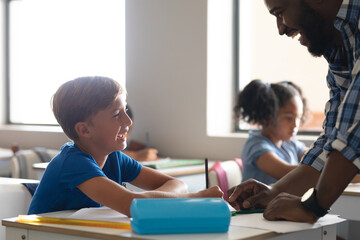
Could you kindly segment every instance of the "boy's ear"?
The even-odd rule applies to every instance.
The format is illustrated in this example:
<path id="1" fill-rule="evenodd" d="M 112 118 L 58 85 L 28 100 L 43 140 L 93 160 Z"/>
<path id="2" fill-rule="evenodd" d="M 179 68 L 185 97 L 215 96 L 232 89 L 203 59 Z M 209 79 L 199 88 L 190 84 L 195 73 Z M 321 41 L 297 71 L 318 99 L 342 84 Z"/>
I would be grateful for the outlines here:
<path id="1" fill-rule="evenodd" d="M 88 137 L 90 136 L 90 132 L 88 126 L 86 122 L 79 122 L 75 124 L 75 128 L 74 126 L 76 132 L 79 137 L 89 138 Z"/>

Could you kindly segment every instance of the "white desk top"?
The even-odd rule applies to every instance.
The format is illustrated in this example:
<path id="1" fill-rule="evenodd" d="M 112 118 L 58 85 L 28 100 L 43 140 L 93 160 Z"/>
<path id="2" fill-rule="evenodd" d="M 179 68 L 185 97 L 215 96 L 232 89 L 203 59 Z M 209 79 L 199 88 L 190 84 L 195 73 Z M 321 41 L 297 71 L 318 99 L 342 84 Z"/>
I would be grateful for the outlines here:
<path id="1" fill-rule="evenodd" d="M 331 213 L 338 214 L 342 217 L 346 219 L 358 221 L 360 221 L 360 184 L 356 183 L 358 184 L 351 184 L 346 188 L 342 194 L 335 202 L 331 207 Z"/>
<path id="2" fill-rule="evenodd" d="M 342 195 L 356 196 L 360 196 L 360 183 L 355 183 L 357 184 L 349 184 L 344 191 Z"/>
<path id="3" fill-rule="evenodd" d="M 0 177 L 0 183 L 3 184 L 11 184 L 28 183 L 37 183 L 40 181 L 38 180 L 26 179 L 14 178 Z"/>
<path id="4" fill-rule="evenodd" d="M 193 234 L 163 234 L 141 235 L 135 233 L 129 230 L 125 230 L 108 228 L 89 227 L 83 226 L 77 226 L 57 224 L 20 223 L 16 222 L 17 218 L 12 218 L 8 219 L 4 219 L 2 222 L 3 226 L 9 227 L 22 228 L 30 230 L 34 230 L 70 235 L 93 238 L 106 239 L 161 239 L 168 240 L 172 239 L 183 240 L 192 240 L 190 239 L 203 240 L 213 239 L 222 240 L 245 239 L 249 240 L 254 239 L 258 240 L 265 239 L 279 235 L 279 234 L 270 231 L 244 227 L 230 226 L 229 231 L 226 233 Z"/>
<path id="5" fill-rule="evenodd" d="M 287 239 L 292 236 L 296 235 L 300 235 L 305 231 L 312 231 L 315 235 L 322 232 L 322 227 L 328 227 L 335 228 L 335 225 L 341 221 L 335 215 L 328 215 L 321 219 L 315 224 L 298 223 L 285 221 L 267 221 L 259 214 L 241 215 L 232 216 L 228 233 L 213 233 L 179 234 L 154 234 L 140 235 L 130 230 L 117 229 L 113 228 L 94 227 L 74 225 L 39 223 L 31 223 L 17 222 L 17 218 L 3 219 L 2 224 L 3 226 L 43 232 L 43 234 L 50 233 L 57 233 L 65 235 L 71 235 L 83 237 L 106 239 L 197 239 L 215 239 L 219 240 L 242 239 L 266 239 L 281 235 L 281 239 Z M 130 219 L 124 215 L 106 207 L 100 208 L 86 208 L 78 210 L 72 210 L 41 214 L 42 217 L 69 218 L 103 221 L 126 222 L 130 222 Z"/>

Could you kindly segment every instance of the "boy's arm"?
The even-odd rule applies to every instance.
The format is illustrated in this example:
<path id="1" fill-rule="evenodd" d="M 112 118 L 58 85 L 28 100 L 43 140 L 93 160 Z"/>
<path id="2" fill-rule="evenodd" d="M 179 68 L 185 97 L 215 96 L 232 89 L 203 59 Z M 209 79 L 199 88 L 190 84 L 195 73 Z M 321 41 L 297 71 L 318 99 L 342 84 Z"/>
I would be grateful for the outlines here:
<path id="1" fill-rule="evenodd" d="M 221 198 L 223 195 L 223 193 L 218 186 L 214 186 L 208 189 L 193 193 L 189 193 L 188 190 L 187 185 L 182 181 L 148 167 L 143 166 L 141 171 L 137 178 L 130 183 L 145 190 L 151 190 L 153 191 L 134 193 L 136 196 L 133 198 L 197 198 L 204 197 L 211 198 L 209 197 L 217 198 Z"/>
<path id="2" fill-rule="evenodd" d="M 134 192 L 127 189 L 115 182 L 105 177 L 95 177 L 88 180 L 77 186 L 83 193 L 96 202 L 113 209 L 130 217 L 130 206 L 133 199 L 138 198 L 185 198 L 208 197 L 222 197 L 223 194 L 217 186 L 195 193 L 187 193 L 187 186 L 181 181 L 161 173 L 149 168 L 143 167 L 143 168 L 137 178 L 130 183 L 136 186 L 148 190 L 152 190 L 154 191 L 140 192 Z"/>
<path id="3" fill-rule="evenodd" d="M 142 189 L 147 190 L 154 190 L 170 192 L 182 193 L 186 193 L 188 192 L 188 188 L 186 184 L 184 182 L 170 176 L 162 173 L 151 168 L 144 166 L 143 166 L 141 171 L 137 177 L 132 181 L 131 180 L 131 184 Z"/>
<path id="4" fill-rule="evenodd" d="M 76 187 L 79 189 L 86 195 L 94 201 L 100 204 L 111 208 L 115 210 L 128 216 L 130 216 L 130 205 L 133 199 L 131 192 L 124 187 L 117 183 L 105 177 L 99 177 L 95 177 L 91 178 L 80 184 Z"/>

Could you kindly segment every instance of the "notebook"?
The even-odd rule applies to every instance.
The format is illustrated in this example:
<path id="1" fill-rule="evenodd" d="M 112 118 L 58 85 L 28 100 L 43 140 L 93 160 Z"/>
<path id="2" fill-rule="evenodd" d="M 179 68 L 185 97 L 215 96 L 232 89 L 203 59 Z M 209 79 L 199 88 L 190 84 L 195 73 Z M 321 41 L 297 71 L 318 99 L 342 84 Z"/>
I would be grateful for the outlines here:
<path id="1" fill-rule="evenodd" d="M 161 169 L 172 168 L 188 166 L 200 165 L 204 165 L 204 160 L 200 159 L 175 159 L 165 158 L 156 161 L 142 162 L 142 165 L 152 168 L 157 169 Z"/>

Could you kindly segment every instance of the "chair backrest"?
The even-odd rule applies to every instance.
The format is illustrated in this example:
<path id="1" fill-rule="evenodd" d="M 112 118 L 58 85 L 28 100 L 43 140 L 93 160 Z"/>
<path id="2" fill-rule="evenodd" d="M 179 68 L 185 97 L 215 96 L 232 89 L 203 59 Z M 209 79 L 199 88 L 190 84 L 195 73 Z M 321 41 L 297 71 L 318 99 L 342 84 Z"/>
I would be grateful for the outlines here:
<path id="1" fill-rule="evenodd" d="M 56 150 L 52 150 L 43 148 L 33 148 L 35 149 L 18 150 L 15 154 L 11 159 L 11 173 L 13 178 L 34 179 L 38 178 L 37 172 L 33 169 L 32 165 L 35 163 L 48 162 L 60 151 Z"/>
<path id="2" fill-rule="evenodd" d="M 227 190 L 241 183 L 242 177 L 242 160 L 238 158 L 237 158 L 233 160 L 221 161 L 216 161 L 214 165 L 209 169 L 209 187 L 214 186 L 216 185 L 220 187 L 220 188 L 224 193 L 224 198 L 226 201 L 228 197 L 227 194 Z"/>
<path id="3" fill-rule="evenodd" d="M 0 204 L 1 208 L 0 213 L 0 219 L 16 217 L 19 215 L 23 215 L 27 214 L 28 210 L 32 197 L 30 193 L 27 189 L 22 183 L 39 183 L 39 181 L 26 179 L 6 178 L 0 177 Z M 5 227 L 0 225 L 0 240 L 6 240 Z"/>

